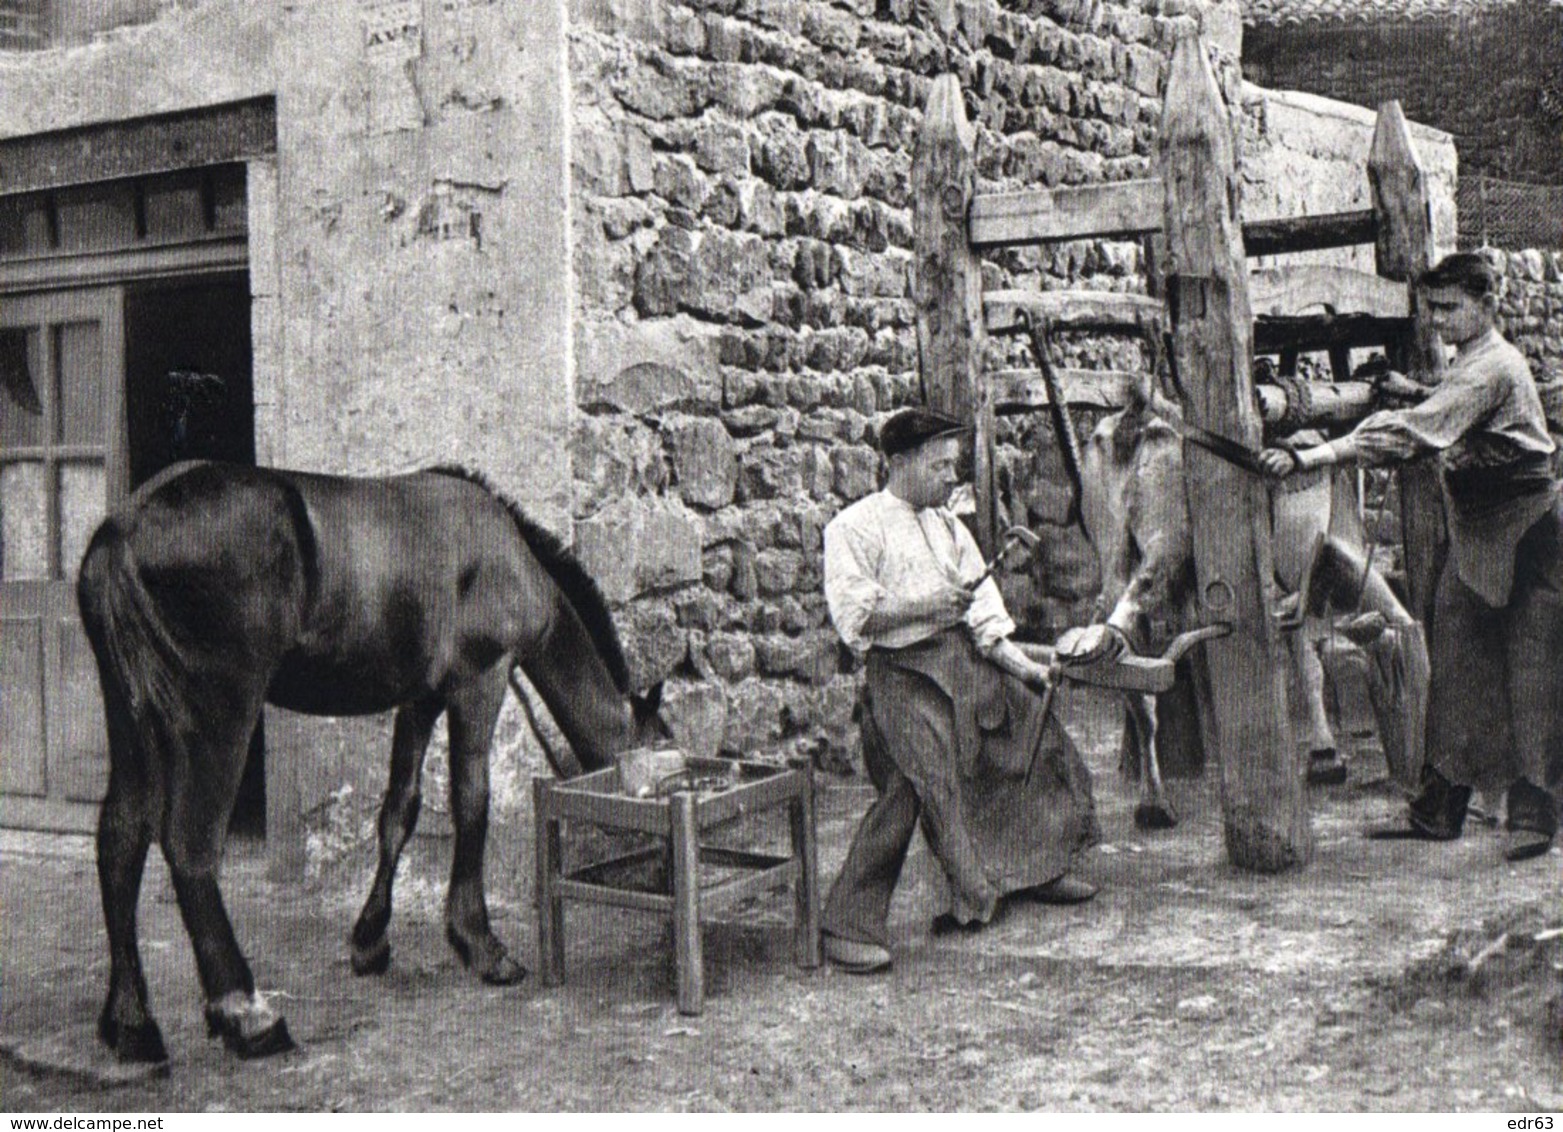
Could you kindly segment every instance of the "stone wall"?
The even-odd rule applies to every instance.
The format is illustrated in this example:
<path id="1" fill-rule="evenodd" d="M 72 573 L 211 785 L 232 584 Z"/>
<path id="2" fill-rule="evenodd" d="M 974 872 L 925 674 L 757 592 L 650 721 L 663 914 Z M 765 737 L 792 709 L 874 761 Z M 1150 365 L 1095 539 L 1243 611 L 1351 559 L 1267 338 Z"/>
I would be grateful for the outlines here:
<path id="1" fill-rule="evenodd" d="M 1526 356 L 1539 383 L 1550 385 L 1563 384 L 1563 251 L 1533 249 L 1495 254 L 1494 258 L 1504 272 L 1504 287 L 1499 310 L 1503 332 Z"/>

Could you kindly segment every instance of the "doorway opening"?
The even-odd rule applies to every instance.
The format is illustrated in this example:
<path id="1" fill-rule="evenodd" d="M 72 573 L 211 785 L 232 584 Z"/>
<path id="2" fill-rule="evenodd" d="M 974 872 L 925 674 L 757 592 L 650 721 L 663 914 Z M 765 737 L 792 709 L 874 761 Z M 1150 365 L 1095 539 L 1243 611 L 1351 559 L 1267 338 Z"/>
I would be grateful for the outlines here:
<path id="1" fill-rule="evenodd" d="M 193 459 L 255 464 L 254 415 L 249 281 L 246 272 L 228 275 L 139 284 L 126 289 L 124 312 L 125 358 L 125 394 L 130 482 L 132 490 L 173 463 Z M 232 834 L 264 837 L 266 813 L 265 747 L 262 724 L 256 724 L 230 827 Z"/>

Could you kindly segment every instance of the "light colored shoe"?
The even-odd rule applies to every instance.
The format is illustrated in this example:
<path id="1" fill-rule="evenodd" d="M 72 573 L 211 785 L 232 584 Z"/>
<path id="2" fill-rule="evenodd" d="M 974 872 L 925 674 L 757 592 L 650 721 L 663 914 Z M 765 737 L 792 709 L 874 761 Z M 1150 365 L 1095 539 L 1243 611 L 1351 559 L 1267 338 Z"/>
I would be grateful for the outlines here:
<path id="1" fill-rule="evenodd" d="M 847 972 L 858 974 L 866 974 L 890 968 L 892 957 L 888 950 L 875 943 L 853 940 L 824 933 L 821 941 L 825 956 L 833 963 Z"/>
<path id="2" fill-rule="evenodd" d="M 1097 896 L 1098 888 L 1085 881 L 1065 874 L 1052 881 L 1028 890 L 1028 895 L 1034 900 L 1041 903 L 1059 905 L 1069 905 L 1083 903 Z"/>

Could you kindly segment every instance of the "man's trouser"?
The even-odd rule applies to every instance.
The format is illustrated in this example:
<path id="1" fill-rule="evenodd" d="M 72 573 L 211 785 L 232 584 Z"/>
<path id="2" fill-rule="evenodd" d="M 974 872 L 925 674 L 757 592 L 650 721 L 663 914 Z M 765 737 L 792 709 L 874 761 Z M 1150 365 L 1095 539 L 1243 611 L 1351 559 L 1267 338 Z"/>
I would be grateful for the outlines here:
<path id="1" fill-rule="evenodd" d="M 1430 636 L 1431 676 L 1427 747 L 1430 764 L 1451 782 L 1487 791 L 1506 790 L 1518 777 L 1557 794 L 1563 772 L 1563 519 L 1555 509 L 1533 524 L 1517 546 L 1513 587 L 1507 605 L 1493 609 L 1459 579 L 1452 559 L 1445 564 L 1436 589 Z"/>
<path id="2" fill-rule="evenodd" d="M 863 759 L 868 776 L 879 794 L 859 824 L 844 863 L 828 895 L 822 921 L 823 931 L 841 938 L 886 945 L 889 906 L 920 818 L 921 806 L 912 783 L 894 763 L 865 703 L 861 725 Z"/>

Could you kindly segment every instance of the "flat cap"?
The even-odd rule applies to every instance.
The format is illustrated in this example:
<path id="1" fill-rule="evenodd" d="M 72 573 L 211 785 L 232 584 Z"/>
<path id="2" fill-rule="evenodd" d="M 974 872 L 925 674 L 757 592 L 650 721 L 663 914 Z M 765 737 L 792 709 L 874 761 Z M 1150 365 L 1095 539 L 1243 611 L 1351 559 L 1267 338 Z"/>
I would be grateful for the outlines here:
<path id="1" fill-rule="evenodd" d="M 966 426 L 959 420 L 925 408 L 909 407 L 896 411 L 887 418 L 879 430 L 879 447 L 887 457 L 912 450 L 935 438 L 958 434 L 966 431 Z"/>

